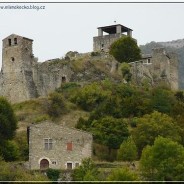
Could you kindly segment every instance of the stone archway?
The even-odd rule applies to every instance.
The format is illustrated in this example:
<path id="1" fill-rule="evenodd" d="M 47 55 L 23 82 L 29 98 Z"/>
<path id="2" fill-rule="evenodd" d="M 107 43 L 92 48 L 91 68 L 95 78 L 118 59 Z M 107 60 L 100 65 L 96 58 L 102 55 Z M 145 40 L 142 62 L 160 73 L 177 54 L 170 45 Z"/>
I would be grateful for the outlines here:
<path id="1" fill-rule="evenodd" d="M 49 168 L 49 161 L 46 159 L 42 159 L 40 162 L 40 170 L 45 170 Z"/>

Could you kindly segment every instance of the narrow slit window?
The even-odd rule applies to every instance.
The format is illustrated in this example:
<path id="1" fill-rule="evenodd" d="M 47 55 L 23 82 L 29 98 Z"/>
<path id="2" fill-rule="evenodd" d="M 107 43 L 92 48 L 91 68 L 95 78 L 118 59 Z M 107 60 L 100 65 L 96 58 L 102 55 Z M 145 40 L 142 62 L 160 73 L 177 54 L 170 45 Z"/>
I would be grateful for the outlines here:
<path id="1" fill-rule="evenodd" d="M 101 51 L 105 50 L 104 49 L 104 44 L 101 44 Z"/>
<path id="2" fill-rule="evenodd" d="M 8 43 L 10 47 L 11 45 L 11 39 L 8 39 Z"/>
<path id="3" fill-rule="evenodd" d="M 14 38 L 14 44 L 17 45 L 17 38 Z"/>

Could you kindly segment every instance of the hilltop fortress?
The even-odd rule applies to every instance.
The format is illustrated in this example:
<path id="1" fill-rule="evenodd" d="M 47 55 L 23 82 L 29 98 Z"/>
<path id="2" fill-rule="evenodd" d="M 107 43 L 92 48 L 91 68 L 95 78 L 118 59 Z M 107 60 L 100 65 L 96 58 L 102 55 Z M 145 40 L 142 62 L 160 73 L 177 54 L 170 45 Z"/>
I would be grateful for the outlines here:
<path id="1" fill-rule="evenodd" d="M 123 36 L 132 36 L 132 29 L 126 27 L 119 24 L 116 25 L 108 26 L 98 28 L 98 36 L 93 38 L 93 48 L 94 52 L 90 53 L 82 54 L 75 52 L 69 52 L 64 59 L 56 59 L 40 63 L 37 58 L 34 57 L 32 48 L 33 40 L 28 38 L 13 34 L 3 39 L 2 63 L 2 67 L 0 75 L 0 95 L 8 98 L 13 103 L 19 102 L 42 96 L 46 96 L 57 88 L 61 86 L 62 83 L 69 82 L 78 82 L 83 84 L 90 81 L 94 81 L 103 80 L 107 78 L 110 78 L 115 81 L 123 81 L 118 71 L 118 62 L 108 54 L 109 46 L 116 40 Z M 133 75 L 133 80 L 137 82 L 137 84 L 141 83 L 143 79 L 148 78 L 152 85 L 162 80 L 167 81 L 171 88 L 177 90 L 178 88 L 178 64 L 177 57 L 173 54 L 166 54 L 163 49 L 158 49 L 153 52 L 152 56 L 142 58 L 142 60 L 131 63 L 131 71 Z M 103 32 L 109 33 L 103 36 Z M 126 35 L 122 33 L 127 33 Z M 97 52 L 100 53 L 96 55 Z"/>

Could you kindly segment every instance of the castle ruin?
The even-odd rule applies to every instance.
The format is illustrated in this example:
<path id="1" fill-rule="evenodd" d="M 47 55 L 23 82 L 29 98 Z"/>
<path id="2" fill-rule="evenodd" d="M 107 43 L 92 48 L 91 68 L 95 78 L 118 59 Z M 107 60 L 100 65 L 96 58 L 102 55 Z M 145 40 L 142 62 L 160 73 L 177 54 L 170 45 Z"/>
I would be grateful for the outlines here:
<path id="1" fill-rule="evenodd" d="M 81 58 L 77 52 L 70 52 L 75 56 L 71 56 L 66 59 L 55 59 L 40 63 L 37 58 L 34 57 L 32 48 L 33 40 L 28 38 L 13 34 L 3 39 L 2 63 L 2 67 L 0 75 L 0 95 L 6 97 L 11 102 L 15 103 L 24 101 L 41 96 L 46 96 L 61 86 L 62 83 L 69 82 L 79 82 L 83 83 L 102 80 L 109 78 L 115 81 L 121 81 L 122 77 L 118 73 L 118 62 L 112 57 L 108 55 L 110 45 L 116 40 L 123 36 L 132 36 L 132 29 L 126 27 L 119 24 L 116 25 L 108 26 L 98 28 L 98 36 L 93 38 L 94 52 L 101 52 L 100 56 L 93 56 L 89 53 L 83 54 Z M 171 89 L 178 90 L 178 61 L 176 55 L 170 53 L 166 53 L 163 49 L 155 49 L 150 57 L 145 57 L 140 61 L 136 61 L 131 63 L 131 71 L 133 76 L 133 80 L 137 83 L 141 83 L 146 78 L 154 84 L 160 81 L 166 81 L 171 87 Z M 103 31 L 109 34 L 107 35 L 103 35 Z M 123 34 L 125 31 L 127 35 Z M 103 67 L 102 64 L 102 59 L 103 61 Z"/>
<path id="2" fill-rule="evenodd" d="M 67 64 L 63 63 L 61 67 L 57 68 L 57 64 L 53 67 L 49 62 L 39 63 L 37 61 L 38 59 L 34 57 L 32 48 L 33 40 L 28 38 L 23 37 L 15 34 L 13 34 L 3 39 L 2 65 L 0 76 L 0 95 L 4 96 L 12 102 L 19 102 L 31 99 L 31 98 L 35 98 L 39 96 L 45 96 L 56 89 L 56 88 L 60 87 L 62 82 L 67 82 L 71 76 L 72 71 Z"/>
<path id="3" fill-rule="evenodd" d="M 173 90 L 178 90 L 179 86 L 178 79 L 178 62 L 177 55 L 174 53 L 167 53 L 164 48 L 156 48 L 152 50 L 152 54 L 147 55 L 143 55 L 141 60 L 129 63 L 131 66 L 132 79 L 138 85 L 142 83 L 147 82 L 152 85 L 155 85 L 161 83 L 159 82 L 163 82 L 166 84 Z"/>

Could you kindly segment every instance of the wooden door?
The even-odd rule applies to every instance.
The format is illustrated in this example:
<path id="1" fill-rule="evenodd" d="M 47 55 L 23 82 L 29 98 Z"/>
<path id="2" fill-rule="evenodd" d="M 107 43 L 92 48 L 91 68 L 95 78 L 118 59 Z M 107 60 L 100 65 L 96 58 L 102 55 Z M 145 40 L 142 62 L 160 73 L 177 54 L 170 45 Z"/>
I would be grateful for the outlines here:
<path id="1" fill-rule="evenodd" d="M 40 162 L 40 168 L 41 170 L 45 170 L 49 168 L 49 161 L 46 159 L 42 159 Z"/>

